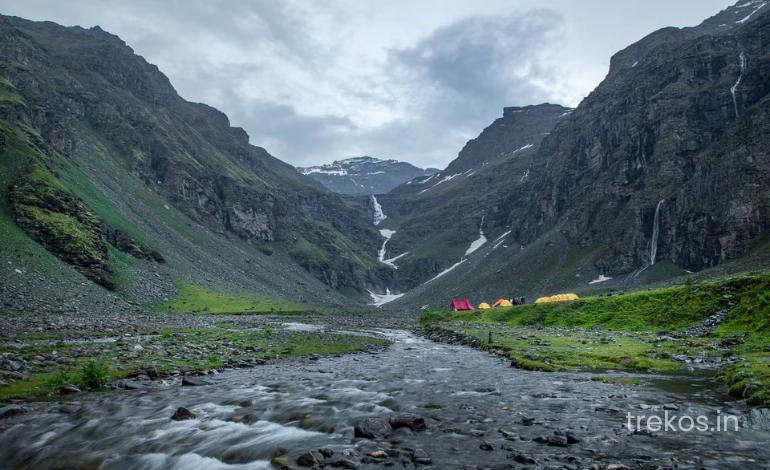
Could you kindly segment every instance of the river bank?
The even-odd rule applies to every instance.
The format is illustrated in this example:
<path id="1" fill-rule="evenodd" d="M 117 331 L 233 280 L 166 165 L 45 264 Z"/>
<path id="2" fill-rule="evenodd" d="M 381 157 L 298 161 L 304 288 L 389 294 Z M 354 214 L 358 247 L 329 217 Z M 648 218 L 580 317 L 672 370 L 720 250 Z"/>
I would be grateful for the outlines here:
<path id="1" fill-rule="evenodd" d="M 460 343 L 495 352 L 508 360 L 515 368 L 542 371 L 605 369 L 665 373 L 692 370 L 710 370 L 729 386 L 729 394 L 754 406 L 770 406 L 770 274 L 760 273 L 701 282 L 681 286 L 605 296 L 588 297 L 575 301 L 528 305 L 466 312 L 436 311 L 423 312 L 421 321 L 431 339 Z"/>
<path id="2" fill-rule="evenodd" d="M 263 315 L 160 314 L 128 318 L 117 317 L 83 318 L 59 315 L 48 318 L 30 315 L 4 318 L 4 333 L 0 340 L 0 402 L 9 400 L 49 398 L 91 389 L 116 388 L 145 388 L 169 381 L 178 383 L 184 376 L 208 376 L 227 369 L 256 367 L 271 362 L 303 358 L 316 359 L 320 356 L 380 350 L 389 342 L 375 333 L 365 332 L 372 323 L 364 313 L 343 313 L 338 314 Z M 381 327 L 407 323 L 404 319 L 384 316 L 379 321 Z M 90 321 L 98 321 L 101 327 L 96 329 Z"/>

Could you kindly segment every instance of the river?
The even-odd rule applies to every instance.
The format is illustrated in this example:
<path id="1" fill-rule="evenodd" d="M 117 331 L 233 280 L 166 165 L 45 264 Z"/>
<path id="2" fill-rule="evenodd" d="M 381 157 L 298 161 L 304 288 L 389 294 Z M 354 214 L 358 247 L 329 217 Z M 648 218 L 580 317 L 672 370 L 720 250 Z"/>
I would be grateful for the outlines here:
<path id="1" fill-rule="evenodd" d="M 184 387 L 174 384 L 143 390 L 83 394 L 72 400 L 35 404 L 34 411 L 5 420 L 6 429 L 0 435 L 0 468 L 87 468 L 252 469 L 271 468 L 271 457 L 280 455 L 293 466 L 301 453 L 322 448 L 334 453 L 324 462 L 345 468 L 355 463 L 364 468 L 431 466 L 436 469 L 469 468 L 516 468 L 529 462 L 531 468 L 588 468 L 622 464 L 634 469 L 677 465 L 681 468 L 764 468 L 770 460 L 770 436 L 764 424 L 751 424 L 747 410 L 740 402 L 724 402 L 723 389 L 706 376 L 656 378 L 641 386 L 626 386 L 589 380 L 593 374 L 528 372 L 514 369 L 500 358 L 461 346 L 438 344 L 402 331 L 380 330 L 394 342 L 385 351 L 272 364 L 251 369 L 226 371 L 213 377 L 208 385 Z M 741 415 L 741 430 L 724 432 L 632 432 L 627 429 L 627 413 L 663 416 L 664 412 L 694 416 Z M 407 428 L 371 440 L 353 438 L 353 424 L 365 417 L 385 418 L 405 411 L 424 417 L 428 429 L 413 432 Z M 198 418 L 180 421 L 169 419 L 180 405 L 191 410 Z M 383 449 L 388 457 L 369 458 L 367 453 Z"/>

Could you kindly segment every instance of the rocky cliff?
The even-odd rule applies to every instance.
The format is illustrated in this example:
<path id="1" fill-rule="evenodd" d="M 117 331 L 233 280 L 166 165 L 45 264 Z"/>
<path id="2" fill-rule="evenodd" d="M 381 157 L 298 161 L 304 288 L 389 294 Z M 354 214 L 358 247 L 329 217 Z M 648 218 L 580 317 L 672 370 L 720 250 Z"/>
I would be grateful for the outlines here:
<path id="1" fill-rule="evenodd" d="M 113 225 L 136 226 L 131 218 L 163 220 L 188 240 L 206 231 L 224 239 L 205 249 L 210 253 L 229 243 L 244 244 L 247 255 L 236 256 L 236 272 L 250 256 L 290 259 L 331 289 L 355 297 L 365 293 L 379 240 L 362 202 L 343 200 L 272 156 L 264 149 L 250 144 L 244 129 L 232 127 L 224 114 L 206 105 L 183 100 L 166 77 L 155 67 L 136 54 L 122 40 L 96 27 L 89 29 L 28 21 L 13 17 L 0 17 L 0 117 L 4 142 L 12 141 L 23 147 L 27 162 L 19 162 L 18 177 L 23 179 L 24 168 L 36 163 L 57 177 L 68 192 L 77 192 L 84 210 L 97 212 L 105 241 Z M 262 269 L 274 270 L 267 277 L 295 279 L 294 271 L 268 259 Z M 173 227 L 168 220 L 172 213 L 178 218 Z M 140 193 L 153 201 L 140 203 Z M 20 179 L 10 182 L 24 187 Z M 108 254 L 100 243 L 100 253 Z"/>
<path id="2" fill-rule="evenodd" d="M 449 295 L 505 296 L 548 293 L 555 289 L 585 290 L 650 282 L 713 267 L 749 255 L 770 231 L 770 158 L 767 152 L 769 130 L 770 5 L 759 1 L 741 1 L 693 28 L 663 28 L 613 56 L 607 77 L 576 109 L 559 112 L 541 105 L 542 115 L 515 108 L 523 122 L 511 128 L 503 126 L 511 110 L 472 141 L 436 180 L 414 180 L 379 199 L 395 233 L 387 246 L 395 252 L 419 252 L 419 258 L 403 257 L 393 282 L 406 295 L 396 303 L 442 301 Z M 484 173 L 485 168 L 500 160 L 511 162 Z M 431 202 L 430 192 L 442 195 Z M 434 231 L 443 220 L 445 230 Z M 438 250 L 423 249 L 418 247 L 439 246 Z M 472 184 L 462 182 L 484 176 Z"/>

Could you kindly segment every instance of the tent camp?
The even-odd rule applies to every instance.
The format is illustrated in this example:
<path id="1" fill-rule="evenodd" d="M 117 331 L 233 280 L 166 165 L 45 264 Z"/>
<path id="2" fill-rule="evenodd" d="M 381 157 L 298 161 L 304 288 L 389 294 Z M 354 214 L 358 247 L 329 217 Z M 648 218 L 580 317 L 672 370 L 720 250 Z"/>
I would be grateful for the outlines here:
<path id="1" fill-rule="evenodd" d="M 509 300 L 500 298 L 493 305 L 493 307 L 512 307 L 513 305 Z"/>
<path id="2" fill-rule="evenodd" d="M 491 308 L 489 304 L 485 302 L 483 302 L 478 305 L 478 309 L 487 309 Z"/>
<path id="3" fill-rule="evenodd" d="M 464 311 L 473 310 L 472 304 L 466 299 L 452 299 L 450 303 L 450 308 L 455 311 Z"/>
<path id="4" fill-rule="evenodd" d="M 561 294 L 551 296 L 541 297 L 536 300 L 535 303 L 538 304 L 554 302 L 570 301 L 579 299 L 578 295 L 571 293 Z"/>

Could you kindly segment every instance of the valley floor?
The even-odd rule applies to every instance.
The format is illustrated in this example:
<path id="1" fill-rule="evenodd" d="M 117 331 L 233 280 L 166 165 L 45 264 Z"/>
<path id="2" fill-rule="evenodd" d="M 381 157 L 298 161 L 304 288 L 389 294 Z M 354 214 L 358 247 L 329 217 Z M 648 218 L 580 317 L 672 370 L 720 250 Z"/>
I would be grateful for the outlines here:
<path id="1" fill-rule="evenodd" d="M 119 465 L 123 468 L 382 468 L 517 468 L 524 465 L 540 468 L 761 468 L 770 458 L 764 443 L 770 439 L 770 413 L 766 407 L 768 394 L 770 274 L 757 273 L 639 292 L 585 298 L 578 301 L 469 312 L 427 311 L 418 322 L 415 314 L 383 311 L 261 314 L 202 313 L 200 295 L 184 297 L 199 313 L 182 313 L 170 308 L 139 314 L 82 315 L 5 313 L 0 316 L 2 384 L 0 394 L 0 461 L 22 468 L 52 467 L 89 468 Z M 712 427 L 706 430 L 658 429 L 650 421 L 630 426 L 628 419 L 669 415 L 707 418 Z M 713 425 L 728 415 L 738 428 L 715 430 Z"/>

